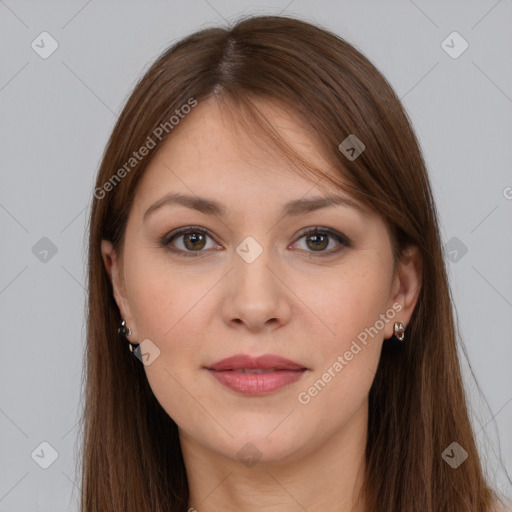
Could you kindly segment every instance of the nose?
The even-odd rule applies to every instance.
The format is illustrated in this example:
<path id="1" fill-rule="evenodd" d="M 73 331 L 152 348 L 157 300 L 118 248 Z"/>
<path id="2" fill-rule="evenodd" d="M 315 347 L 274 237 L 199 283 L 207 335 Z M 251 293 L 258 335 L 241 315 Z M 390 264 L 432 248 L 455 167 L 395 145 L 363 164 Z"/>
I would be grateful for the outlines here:
<path id="1" fill-rule="evenodd" d="M 291 305 L 290 298 L 293 294 L 286 285 L 279 273 L 277 262 L 272 260 L 270 250 L 266 249 L 253 261 L 249 262 L 235 252 L 233 259 L 233 267 L 226 277 L 223 307 L 223 316 L 224 322 L 233 328 L 246 329 L 252 332 L 272 331 L 288 323 L 291 315 Z"/>

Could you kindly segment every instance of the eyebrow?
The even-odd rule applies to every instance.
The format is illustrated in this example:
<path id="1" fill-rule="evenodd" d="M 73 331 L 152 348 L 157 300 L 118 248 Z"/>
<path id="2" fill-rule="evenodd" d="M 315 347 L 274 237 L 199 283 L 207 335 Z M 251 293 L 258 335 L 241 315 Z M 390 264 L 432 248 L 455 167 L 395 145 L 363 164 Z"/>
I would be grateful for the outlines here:
<path id="1" fill-rule="evenodd" d="M 144 221 L 152 213 L 164 206 L 180 205 L 197 210 L 207 215 L 214 215 L 222 218 L 226 217 L 227 211 L 224 205 L 214 200 L 198 196 L 181 194 L 182 193 L 170 193 L 154 202 L 146 211 L 143 216 Z M 296 216 L 308 213 L 324 208 L 332 206 L 342 206 L 355 209 L 362 212 L 362 207 L 358 204 L 348 198 L 337 196 L 327 196 L 307 199 L 299 199 L 290 201 L 283 206 L 282 216 Z"/>

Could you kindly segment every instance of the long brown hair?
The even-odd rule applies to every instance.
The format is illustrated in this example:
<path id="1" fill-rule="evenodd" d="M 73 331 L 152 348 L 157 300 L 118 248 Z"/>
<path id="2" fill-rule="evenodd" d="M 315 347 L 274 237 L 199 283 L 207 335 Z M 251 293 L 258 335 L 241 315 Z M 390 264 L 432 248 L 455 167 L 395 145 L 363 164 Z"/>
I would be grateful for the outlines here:
<path id="1" fill-rule="evenodd" d="M 229 29 L 209 28 L 190 35 L 165 51 L 142 77 L 125 106 L 108 142 L 97 178 L 90 222 L 89 259 L 88 333 L 86 355 L 81 512 L 136 511 L 185 512 L 188 502 L 188 485 L 176 424 L 158 403 L 148 383 L 143 367 L 116 334 L 120 317 L 100 252 L 101 239 L 109 239 L 120 253 L 127 219 L 140 177 L 160 146 L 180 128 L 176 110 L 186 114 L 196 103 L 214 95 L 249 131 L 256 126 L 274 150 L 287 155 L 302 170 L 309 165 L 288 150 L 255 106 L 254 98 L 278 101 L 303 119 L 344 182 L 333 180 L 379 213 L 390 230 L 396 262 L 407 245 L 417 245 L 423 258 L 423 279 L 419 298 L 407 330 L 407 342 L 399 348 L 386 342 L 370 394 L 364 499 L 368 511 L 395 512 L 425 511 L 446 512 L 487 512 L 497 497 L 485 481 L 468 414 L 457 351 L 457 342 L 450 292 L 442 253 L 436 209 L 420 147 L 403 107 L 388 82 L 367 58 L 339 36 L 308 23 L 283 16 L 260 16 L 243 19 Z M 455 441 L 469 454 L 466 460 L 455 470 L 441 458 L 442 452 Z M 353 133 L 367 147 L 357 159 L 349 159 L 337 146 Z M 133 152 L 144 146 L 150 148 L 147 156 L 135 159 Z M 311 175 L 322 170 L 309 169 Z"/>

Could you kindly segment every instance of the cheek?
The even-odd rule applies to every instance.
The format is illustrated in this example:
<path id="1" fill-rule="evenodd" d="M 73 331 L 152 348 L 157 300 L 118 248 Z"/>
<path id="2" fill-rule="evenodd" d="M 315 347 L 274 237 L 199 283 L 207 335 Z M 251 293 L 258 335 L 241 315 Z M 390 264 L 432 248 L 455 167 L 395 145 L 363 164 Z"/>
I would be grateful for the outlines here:
<path id="1" fill-rule="evenodd" d="M 381 314 L 385 314 L 390 294 L 385 262 L 367 264 L 363 262 L 341 268 L 323 281 L 316 281 L 313 294 L 310 286 L 306 296 L 305 293 L 311 283 L 304 282 L 301 289 L 306 302 L 317 315 L 324 327 L 321 331 L 325 334 L 320 337 L 325 348 L 324 353 L 328 354 L 348 346 L 352 340 L 359 338 L 364 340 L 364 334 L 371 330 L 373 337 L 378 339 L 373 328 L 377 322 L 377 331 L 382 331 L 383 325 L 379 319 Z"/>
<path id="2" fill-rule="evenodd" d="M 197 315 L 200 311 L 201 305 L 199 301 L 214 283 L 209 283 L 210 279 L 187 279 L 186 275 L 149 257 L 134 258 L 125 269 L 126 282 L 130 285 L 129 290 L 130 306 L 140 339 L 150 339 L 159 349 L 159 355 L 151 364 L 144 367 L 148 382 L 156 398 L 162 407 L 177 424 L 186 429 L 188 425 L 204 424 L 204 412 L 198 404 L 207 403 L 207 397 L 202 397 L 202 390 L 191 385 L 190 373 L 200 367 L 200 355 L 205 347 L 204 326 L 200 325 Z"/>
<path id="3" fill-rule="evenodd" d="M 130 305 L 137 331 L 138 342 L 148 338 L 158 347 L 159 355 L 151 364 L 144 367 L 149 382 L 156 397 L 175 421 L 182 420 L 180 414 L 184 413 L 189 422 L 197 414 L 197 402 L 191 399 L 190 390 L 191 373 L 199 370 L 203 364 L 207 346 L 205 333 L 208 329 L 204 308 L 212 309 L 211 299 L 208 294 L 218 280 L 217 276 L 205 275 L 201 278 L 187 274 L 187 272 L 171 266 L 168 261 L 142 254 L 139 258 L 135 257 L 125 266 L 125 279 L 129 286 Z M 199 400 L 201 389 L 194 391 L 194 396 Z"/>
<path id="4" fill-rule="evenodd" d="M 301 384 L 296 401 L 305 422 L 311 422 L 314 417 L 322 418 L 322 426 L 317 428 L 320 435 L 328 436 L 355 415 L 366 403 L 379 361 L 382 345 L 384 324 L 381 315 L 385 315 L 388 296 L 387 282 L 377 273 L 362 269 L 359 273 L 352 268 L 351 272 L 340 276 L 340 280 L 329 288 L 327 294 L 322 298 L 318 294 L 314 309 L 320 312 L 321 319 L 330 329 L 324 329 L 328 336 L 315 336 L 315 358 L 317 363 L 309 376 Z"/>
<path id="5" fill-rule="evenodd" d="M 136 253 L 127 264 L 125 268 L 125 278 L 131 311 L 134 317 L 138 332 L 141 337 L 148 338 L 163 343 L 168 339 L 172 339 L 174 331 L 179 330 L 182 324 L 187 324 L 187 314 L 198 302 L 205 291 L 206 283 L 195 280 L 187 280 L 183 273 L 173 268 L 156 258 L 142 254 L 138 258 Z"/>
<path id="6" fill-rule="evenodd" d="M 387 266 L 391 269 L 391 262 L 376 260 L 367 264 L 362 257 L 358 262 L 340 269 L 336 278 L 324 282 L 323 293 L 308 294 L 312 304 L 311 309 L 318 313 L 325 335 L 315 336 L 315 349 L 317 364 L 309 377 L 301 387 L 302 396 L 298 399 L 308 412 L 327 410 L 333 411 L 330 420 L 335 424 L 342 422 L 359 408 L 366 399 L 378 365 L 383 339 L 383 331 L 386 324 L 392 321 L 394 311 L 388 311 L 389 289 Z"/>

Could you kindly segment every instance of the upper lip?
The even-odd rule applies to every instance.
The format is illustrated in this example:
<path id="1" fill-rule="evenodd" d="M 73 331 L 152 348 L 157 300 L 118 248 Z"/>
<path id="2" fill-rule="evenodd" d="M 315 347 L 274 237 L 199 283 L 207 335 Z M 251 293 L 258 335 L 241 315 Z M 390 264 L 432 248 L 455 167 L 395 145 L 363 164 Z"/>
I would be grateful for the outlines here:
<path id="1" fill-rule="evenodd" d="M 236 355 L 223 359 L 206 368 L 217 371 L 245 369 L 265 369 L 288 370 L 306 370 L 307 368 L 300 364 L 277 355 L 267 354 L 257 357 L 253 357 L 246 354 L 236 354 Z"/>

